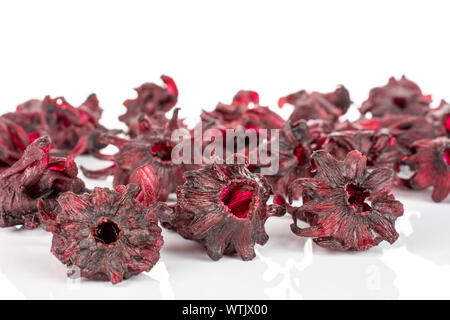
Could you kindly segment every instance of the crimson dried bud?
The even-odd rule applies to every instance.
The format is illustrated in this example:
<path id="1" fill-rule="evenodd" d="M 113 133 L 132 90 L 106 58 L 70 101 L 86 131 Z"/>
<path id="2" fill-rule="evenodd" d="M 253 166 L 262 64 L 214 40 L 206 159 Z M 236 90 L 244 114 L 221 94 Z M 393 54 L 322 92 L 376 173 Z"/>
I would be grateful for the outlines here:
<path id="1" fill-rule="evenodd" d="M 149 130 L 146 132 L 141 132 L 139 138 L 129 140 L 120 138 L 109 134 L 105 134 L 101 136 L 100 141 L 106 145 L 111 144 L 116 146 L 119 150 L 116 155 L 104 158 L 115 162 L 111 167 L 97 171 L 91 171 L 82 167 L 82 171 L 87 177 L 94 178 L 105 178 L 110 175 L 114 175 L 114 186 L 125 185 L 130 183 L 130 178 L 138 168 L 147 165 L 152 167 L 158 183 L 157 192 L 157 199 L 161 201 L 166 201 L 169 194 L 175 192 L 177 186 L 184 182 L 183 176 L 184 168 L 172 162 L 172 151 L 176 144 L 171 139 L 171 134 L 178 124 L 177 120 L 178 108 L 173 113 L 173 118 L 168 122 L 164 128 L 157 127 L 150 125 L 145 127 Z M 147 120 L 141 118 L 142 123 Z"/>
<path id="2" fill-rule="evenodd" d="M 62 193 L 57 199 L 57 205 L 53 208 L 56 213 L 47 211 L 48 207 L 44 201 L 40 201 L 39 208 L 43 221 L 47 230 L 53 233 L 52 252 L 62 263 L 68 266 L 75 266 L 79 268 L 81 276 L 93 280 L 110 281 L 115 284 L 145 271 L 149 271 L 159 260 L 159 252 L 163 242 L 160 228 L 157 222 L 157 214 L 162 204 L 154 204 L 146 208 L 135 199 L 140 190 L 137 186 L 131 184 L 121 187 L 116 191 L 105 188 L 96 188 L 91 192 L 77 195 L 71 192 Z"/>
<path id="3" fill-rule="evenodd" d="M 325 248 L 339 250 L 367 250 L 385 240 L 392 244 L 399 238 L 394 226 L 395 220 L 403 214 L 403 205 L 393 197 L 391 193 L 393 177 L 393 171 L 387 168 L 367 169 L 366 157 L 356 150 L 349 153 L 343 161 L 339 161 L 325 151 L 321 150 L 313 153 L 312 158 L 316 165 L 317 172 L 314 178 L 305 178 L 297 180 L 293 186 L 291 192 L 300 186 L 304 196 L 304 202 L 302 206 L 293 211 L 294 222 L 290 227 L 296 235 L 314 238 L 315 243 Z M 311 226 L 303 228 L 298 225 L 298 219 L 306 220 Z"/>
<path id="4" fill-rule="evenodd" d="M 447 197 L 450 192 L 450 139 L 446 137 L 440 137 L 433 140 L 425 139 L 416 141 L 412 146 L 414 153 L 404 162 L 409 165 L 410 165 L 415 173 L 410 180 L 410 186 L 416 189 L 423 189 L 433 185 L 432 199 L 436 202 L 442 201 Z"/>
<path id="5" fill-rule="evenodd" d="M 429 110 L 429 106 L 431 102 L 431 96 L 427 95 L 424 95 L 418 85 L 403 76 L 399 81 L 392 77 L 391 77 L 386 85 L 382 87 L 373 88 L 369 93 L 369 97 L 362 105 L 360 109 L 361 113 L 365 114 L 369 112 L 375 117 L 379 117 L 392 114 L 398 114 L 402 115 L 406 114 L 420 116 L 425 115 Z"/>
<path id="6" fill-rule="evenodd" d="M 293 105 L 294 109 L 289 119 L 294 122 L 302 119 L 306 120 L 317 119 L 328 120 L 333 122 L 338 120 L 339 116 L 345 113 L 350 106 L 351 102 L 348 90 L 344 87 L 340 85 L 334 92 L 325 94 L 317 92 L 308 93 L 307 91 L 302 90 L 279 99 L 278 104 L 281 109 L 286 103 Z"/>
<path id="7" fill-rule="evenodd" d="M 75 163 L 71 157 L 54 157 L 50 156 L 50 140 L 46 135 L 36 140 L 26 148 L 20 159 L 9 168 L 0 173 L 0 182 L 3 186 L 3 190 L 0 196 L 0 227 L 6 227 L 23 224 L 26 228 L 31 229 L 39 226 L 39 220 L 37 216 L 37 201 L 41 198 L 52 200 L 60 193 L 66 191 L 81 192 L 85 189 L 84 184 L 77 176 L 78 171 Z"/>
<path id="8" fill-rule="evenodd" d="M 271 216 L 278 216 L 284 214 L 285 208 L 276 204 L 267 205 L 271 190 L 264 177 L 249 172 L 244 164 L 220 164 L 212 163 L 201 169 L 186 172 L 186 182 L 177 189 L 177 203 L 175 213 L 171 216 L 160 217 L 163 224 L 168 224 L 185 238 L 196 240 L 205 245 L 209 257 L 214 260 L 218 260 L 225 254 L 237 253 L 244 260 L 252 260 L 255 256 L 254 247 L 256 243 L 263 245 L 269 240 L 264 227 L 265 221 Z"/>
<path id="9" fill-rule="evenodd" d="M 146 83 L 135 89 L 138 95 L 136 99 L 125 100 L 124 105 L 127 109 L 126 113 L 119 117 L 120 120 L 130 126 L 136 123 L 141 115 L 145 115 L 150 118 L 157 117 L 164 114 L 170 110 L 176 105 L 178 97 L 178 90 L 174 81 L 172 78 L 163 75 L 161 78 L 166 87 L 162 87 L 153 83 Z"/>

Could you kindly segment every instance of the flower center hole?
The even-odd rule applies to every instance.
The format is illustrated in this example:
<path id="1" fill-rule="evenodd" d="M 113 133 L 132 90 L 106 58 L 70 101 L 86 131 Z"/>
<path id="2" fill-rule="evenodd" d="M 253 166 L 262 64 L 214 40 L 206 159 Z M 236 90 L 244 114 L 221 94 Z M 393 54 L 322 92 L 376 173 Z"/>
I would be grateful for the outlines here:
<path id="1" fill-rule="evenodd" d="M 97 242 L 100 242 L 104 244 L 110 244 L 114 243 L 118 240 L 119 236 L 120 230 L 119 226 L 114 222 L 109 220 L 107 220 L 100 223 L 95 227 L 93 236 Z"/>
<path id="2" fill-rule="evenodd" d="M 407 100 L 403 97 L 394 97 L 393 100 L 394 104 L 401 109 L 405 109 L 407 105 Z"/>
<path id="3" fill-rule="evenodd" d="M 250 208 L 253 199 L 254 191 L 254 187 L 244 184 L 237 184 L 226 188 L 222 190 L 221 196 L 221 200 L 225 206 L 227 206 L 233 215 L 239 218 L 249 218 Z"/>
<path id="4" fill-rule="evenodd" d="M 445 150 L 444 153 L 444 160 L 449 167 L 450 165 L 450 148 L 449 148 Z"/>
<path id="5" fill-rule="evenodd" d="M 345 188 L 347 195 L 348 199 L 348 203 L 352 206 L 357 207 L 359 212 L 360 211 L 364 212 L 366 211 L 370 211 L 371 207 L 367 198 L 370 196 L 370 193 L 364 188 L 356 184 L 350 183 L 348 184 L 347 184 Z"/>
<path id="6" fill-rule="evenodd" d="M 173 147 L 166 143 L 162 142 L 157 142 L 152 145 L 150 151 L 153 157 L 156 157 L 163 161 L 171 161 L 171 155 Z"/>
<path id="7" fill-rule="evenodd" d="M 447 115 L 444 121 L 444 126 L 447 132 L 450 132 L 450 114 L 448 115 Z"/>

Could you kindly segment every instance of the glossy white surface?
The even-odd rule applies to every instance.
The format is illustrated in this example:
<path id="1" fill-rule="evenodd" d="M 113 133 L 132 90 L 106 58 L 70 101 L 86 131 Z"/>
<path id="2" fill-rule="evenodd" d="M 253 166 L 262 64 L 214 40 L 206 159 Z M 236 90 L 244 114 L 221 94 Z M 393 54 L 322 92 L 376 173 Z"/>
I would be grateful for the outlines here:
<path id="1" fill-rule="evenodd" d="M 261 102 L 275 109 L 278 97 L 300 89 L 331 91 L 340 82 L 348 88 L 356 106 L 365 99 L 371 87 L 383 85 L 391 75 L 399 76 L 405 74 L 420 85 L 425 93 L 432 93 L 435 107 L 441 98 L 450 99 L 448 83 L 450 47 L 448 40 L 448 1 L 378 1 L 370 5 L 361 1 L 229 1 L 222 3 L 210 1 L 69 1 L 18 1 L 0 2 L 0 113 L 12 111 L 16 105 L 28 99 L 64 95 L 70 103 L 78 106 L 90 92 L 96 92 L 105 111 L 101 122 L 109 127 L 121 127 L 116 117 L 124 112 L 123 100 L 134 97 L 133 88 L 146 81 L 158 82 L 161 73 L 171 75 L 179 85 L 181 114 L 191 126 L 197 121 L 201 108 L 211 110 L 218 101 L 229 102 L 238 89 L 252 89 L 260 92 Z M 290 217 L 268 220 L 267 231 L 271 238 L 265 247 L 257 247 L 257 256 L 252 262 L 243 262 L 235 257 L 226 257 L 217 262 L 211 261 L 201 246 L 164 230 L 165 243 L 160 261 L 152 271 L 114 286 L 107 283 L 66 279 L 66 269 L 50 252 L 51 236 L 42 230 L 27 231 L 14 228 L 0 230 L 0 298 L 82 299 L 87 298 L 116 299 L 192 299 L 379 298 L 450 298 L 450 200 L 437 204 L 430 201 L 430 190 L 413 193 L 396 189 L 395 195 L 405 204 L 405 214 L 396 225 L 401 237 L 392 247 L 385 243 L 367 252 L 355 253 L 330 252 L 314 245 L 310 240 L 297 238 L 290 232 Z M 87 158 L 78 160 L 92 168 L 106 165 Z M 88 180 L 88 186 L 107 186 L 109 182 Z M 354 120 L 359 112 L 353 107 L 348 116 Z M 291 111 L 287 107 L 279 112 L 286 116 Z"/>
<path id="2" fill-rule="evenodd" d="M 108 283 L 66 278 L 66 268 L 49 251 L 52 236 L 41 230 L 29 231 L 15 228 L 0 230 L 0 298 L 87 299 L 301 299 L 341 298 L 345 299 L 448 298 L 450 283 L 450 255 L 449 248 L 450 238 L 448 230 L 450 223 L 449 201 L 437 205 L 429 201 L 429 191 L 414 193 L 414 200 L 409 192 L 397 191 L 397 196 L 405 204 L 406 212 L 398 221 L 399 240 L 392 246 L 385 243 L 367 252 L 351 253 L 330 252 L 315 245 L 310 240 L 294 236 L 289 229 L 291 221 L 289 217 L 268 220 L 267 231 L 271 237 L 266 246 L 257 246 L 257 256 L 252 262 L 244 262 L 235 257 L 225 257 L 217 262 L 210 260 L 202 246 L 192 241 L 186 241 L 173 232 L 163 230 L 165 243 L 161 253 L 161 260 L 151 271 L 114 286 Z"/>

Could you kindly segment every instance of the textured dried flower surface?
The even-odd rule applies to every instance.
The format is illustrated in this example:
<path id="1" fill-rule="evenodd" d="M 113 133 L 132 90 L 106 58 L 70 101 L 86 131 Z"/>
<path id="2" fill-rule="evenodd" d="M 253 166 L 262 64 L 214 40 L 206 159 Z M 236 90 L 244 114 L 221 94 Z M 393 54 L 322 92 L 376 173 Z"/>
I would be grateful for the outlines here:
<path id="1" fill-rule="evenodd" d="M 420 88 L 413 82 L 403 76 L 399 81 L 392 77 L 385 86 L 374 88 L 370 91 L 368 100 L 362 103 L 360 110 L 363 115 L 369 112 L 374 116 L 377 117 L 393 114 L 408 114 L 418 116 L 423 116 L 430 110 L 429 106 L 431 102 L 431 96 L 423 94 Z"/>
<path id="2" fill-rule="evenodd" d="M 75 163 L 71 157 L 67 158 L 63 157 L 51 157 L 49 151 L 51 142 L 47 135 L 36 140 L 26 148 L 21 158 L 10 167 L 0 173 L 0 182 L 3 188 L 0 197 L 0 227 L 7 227 L 17 225 L 23 225 L 29 229 L 37 227 L 40 223 L 37 213 L 37 203 L 38 199 L 44 198 L 52 201 L 59 193 L 67 191 L 72 191 L 76 193 L 82 192 L 85 188 L 83 181 L 77 178 L 78 170 Z"/>
<path id="3" fill-rule="evenodd" d="M 0 170 L 8 167 L 16 162 L 22 155 L 25 149 L 29 145 L 30 141 L 26 133 L 23 128 L 11 121 L 4 117 L 0 117 Z"/>
<path id="4" fill-rule="evenodd" d="M 166 87 L 162 87 L 153 83 L 146 83 L 135 89 L 138 95 L 136 99 L 128 99 L 123 103 L 127 110 L 126 113 L 120 116 L 119 119 L 130 127 L 130 137 L 134 137 L 136 133 L 133 129 L 133 125 L 136 124 L 141 116 L 146 116 L 149 118 L 154 118 L 162 121 L 164 118 L 164 114 L 170 110 L 176 105 L 178 97 L 178 89 L 173 79 L 164 75 L 160 77 Z"/>
<path id="5" fill-rule="evenodd" d="M 164 127 L 158 127 L 150 125 L 144 125 L 145 123 L 150 124 L 145 118 L 141 118 L 142 128 L 146 128 L 146 131 L 141 131 L 138 137 L 130 140 L 120 138 L 114 135 L 106 134 L 100 136 L 99 141 L 107 145 L 110 144 L 115 145 L 119 150 L 115 156 L 104 156 L 105 159 L 114 161 L 114 164 L 108 168 L 97 171 L 92 171 L 82 167 L 82 171 L 87 177 L 96 178 L 104 178 L 110 175 L 114 175 L 114 186 L 125 185 L 130 182 L 130 178 L 135 172 L 139 168 L 146 165 L 150 165 L 158 183 L 156 194 L 157 199 L 161 201 L 166 201 L 170 193 L 176 192 L 176 187 L 184 182 L 183 174 L 184 170 L 183 166 L 175 164 L 172 160 L 172 151 L 175 145 L 171 138 L 172 131 L 178 128 L 177 109 L 176 109 L 171 120 L 166 123 Z"/>
<path id="6" fill-rule="evenodd" d="M 96 139 L 98 134 L 96 131 L 117 133 L 119 130 L 108 130 L 99 123 L 100 118 L 103 110 L 99 107 L 99 102 L 95 94 L 91 94 L 84 103 L 78 107 L 74 107 L 66 101 L 64 97 L 52 98 L 48 96 L 42 101 L 38 100 L 31 100 L 18 106 L 15 112 L 3 115 L 23 128 L 28 135 L 30 142 L 41 136 L 49 135 L 55 148 L 71 152 L 75 155 L 86 153 L 94 153 L 105 146 L 98 143 Z"/>
<path id="7" fill-rule="evenodd" d="M 235 95 L 231 104 L 230 105 L 219 103 L 212 112 L 204 111 L 201 113 L 202 127 L 204 130 L 214 128 L 225 130 L 237 127 L 239 125 L 246 129 L 253 129 L 257 131 L 260 129 L 275 129 L 279 128 L 283 125 L 284 121 L 279 115 L 270 110 L 270 109 L 259 104 L 259 96 L 257 92 L 241 90 Z"/>
<path id="8" fill-rule="evenodd" d="M 303 205 L 295 210 L 293 214 L 294 223 L 290 227 L 297 236 L 312 237 L 317 244 L 326 248 L 338 250 L 367 250 L 385 240 L 392 244 L 397 240 L 398 234 L 394 226 L 395 220 L 403 214 L 403 205 L 391 195 L 393 172 L 387 168 L 378 168 L 371 170 L 367 170 L 366 157 L 356 150 L 349 153 L 343 161 L 338 160 L 328 153 L 322 150 L 313 153 L 312 158 L 317 167 L 317 172 L 314 178 L 305 178 L 297 180 L 292 187 L 292 191 L 300 187 L 303 194 Z M 305 220 L 311 226 L 303 228 L 298 225 L 298 219 Z"/>
<path id="9" fill-rule="evenodd" d="M 410 165 L 415 173 L 410 181 L 410 185 L 415 189 L 423 189 L 433 185 L 432 199 L 436 202 L 442 201 L 450 194 L 450 139 L 446 137 L 441 137 L 434 140 L 427 139 L 416 141 L 413 145 L 414 153 L 405 162 Z"/>
<path id="10" fill-rule="evenodd" d="M 264 226 L 265 221 L 271 216 L 279 216 L 284 214 L 285 208 L 276 204 L 267 205 L 271 190 L 264 177 L 254 174 L 247 170 L 246 165 L 229 165 L 212 163 L 201 169 L 186 172 L 186 182 L 177 189 L 177 201 L 175 213 L 171 215 L 165 215 L 160 217 L 163 223 L 172 227 L 185 238 L 196 240 L 204 244 L 211 259 L 218 260 L 225 254 L 237 253 L 243 260 L 252 260 L 255 256 L 254 247 L 256 243 L 264 246 L 268 239 Z"/>
<path id="11" fill-rule="evenodd" d="M 156 203 L 144 208 L 135 198 L 139 192 L 139 188 L 131 184 L 126 187 L 122 186 L 116 191 L 105 188 L 96 188 L 91 192 L 77 195 L 71 192 L 61 194 L 57 199 L 57 205 L 48 213 L 50 206 L 41 199 L 39 207 L 43 222 L 47 230 L 53 233 L 52 252 L 60 261 L 68 266 L 75 266 L 79 268 L 81 276 L 92 280 L 110 281 L 115 284 L 145 271 L 149 271 L 159 260 L 159 252 L 163 242 L 160 228 L 157 222 L 157 214 L 163 205 Z"/>
<path id="12" fill-rule="evenodd" d="M 333 121 L 337 121 L 340 116 L 345 113 L 351 104 L 351 102 L 348 90 L 344 87 L 340 86 L 333 92 L 325 94 L 317 92 L 308 93 L 307 91 L 302 90 L 279 99 L 278 104 L 281 109 L 286 103 L 294 106 L 294 109 L 289 119 L 294 122 L 302 119 L 306 120 L 319 119 Z"/>
<path id="13" fill-rule="evenodd" d="M 442 100 L 438 108 L 434 109 L 430 112 L 430 119 L 434 126 L 434 131 L 435 129 L 436 136 L 446 136 L 450 138 L 450 105 L 446 101 Z"/>
<path id="14" fill-rule="evenodd" d="M 357 150 L 367 157 L 367 163 L 368 167 L 389 167 L 394 170 L 397 160 L 401 158 L 402 154 L 396 146 L 396 141 L 385 128 L 378 131 L 364 130 L 334 132 L 328 135 L 327 139 L 322 146 L 323 150 L 327 151 L 339 160 L 344 160 L 348 153 L 354 150 Z"/>
<path id="15" fill-rule="evenodd" d="M 311 177 L 310 156 L 311 155 L 309 129 L 307 124 L 303 119 L 295 122 L 289 121 L 283 126 L 280 132 L 279 155 L 279 169 L 277 174 L 268 177 L 268 180 L 272 186 L 273 191 L 282 195 L 287 195 L 287 192 L 292 182 L 299 178 Z"/>

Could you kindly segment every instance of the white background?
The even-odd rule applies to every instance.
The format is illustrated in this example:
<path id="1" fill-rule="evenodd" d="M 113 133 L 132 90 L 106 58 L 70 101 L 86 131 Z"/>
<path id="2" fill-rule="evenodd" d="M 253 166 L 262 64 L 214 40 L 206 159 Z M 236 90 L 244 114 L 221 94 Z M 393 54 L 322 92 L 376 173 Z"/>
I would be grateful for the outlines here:
<path id="1" fill-rule="evenodd" d="M 300 89 L 330 91 L 339 83 L 348 87 L 355 104 L 349 118 L 357 117 L 356 106 L 365 99 L 371 87 L 384 84 L 391 75 L 400 76 L 404 74 L 421 85 L 424 92 L 433 96 L 435 106 L 441 98 L 450 98 L 449 76 L 450 72 L 449 4 L 445 1 L 278 1 L 77 1 L 0 1 L 0 113 L 13 111 L 16 105 L 28 99 L 62 95 L 77 106 L 92 92 L 96 93 L 104 110 L 102 123 L 110 127 L 122 127 L 116 118 L 125 111 L 122 101 L 135 96 L 133 89 L 144 82 L 158 82 L 161 74 L 172 76 L 179 87 L 181 114 L 191 125 L 198 121 L 201 108 L 211 110 L 218 101 L 229 102 L 238 89 L 253 89 L 260 93 L 261 102 L 275 109 L 278 97 Z M 99 282 L 66 280 L 66 268 L 49 252 L 51 237 L 42 230 L 28 231 L 13 228 L 0 230 L 0 298 L 223 298 L 227 299 L 344 298 L 450 298 L 450 200 L 437 204 L 431 202 L 429 190 L 414 193 L 398 190 L 395 195 L 405 204 L 406 213 L 397 223 L 401 237 L 392 247 L 385 244 L 364 253 L 337 253 L 318 248 L 308 240 L 295 237 L 290 231 L 288 217 L 268 221 L 267 230 L 271 238 L 265 247 L 257 247 L 258 255 L 254 261 L 244 263 L 235 257 L 226 257 L 218 262 L 210 261 L 202 247 L 164 230 L 165 243 L 160 261 L 152 271 L 115 286 Z M 106 165 L 81 157 L 80 162 L 96 168 Z M 88 180 L 88 186 L 107 185 L 111 182 Z M 291 111 L 287 108 L 281 112 L 285 116 Z"/>

